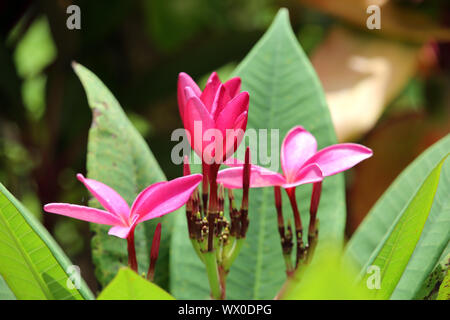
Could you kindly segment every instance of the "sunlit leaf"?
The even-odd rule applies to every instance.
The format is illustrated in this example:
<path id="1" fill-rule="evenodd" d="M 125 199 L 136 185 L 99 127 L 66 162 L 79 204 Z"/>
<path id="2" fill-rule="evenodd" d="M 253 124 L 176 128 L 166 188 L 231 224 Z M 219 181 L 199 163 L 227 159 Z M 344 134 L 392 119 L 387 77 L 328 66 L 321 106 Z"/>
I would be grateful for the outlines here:
<path id="1" fill-rule="evenodd" d="M 386 299 L 390 298 L 402 275 L 407 266 L 419 239 L 432 207 L 434 203 L 443 204 L 443 209 L 447 208 L 445 198 L 448 194 L 447 183 L 447 176 L 450 169 L 450 158 L 445 157 L 431 172 L 407 206 L 403 211 L 389 232 L 387 238 L 380 243 L 380 247 L 375 250 L 373 255 L 368 263 L 372 266 L 376 266 L 380 268 L 381 283 L 380 289 L 374 292 L 374 297 L 382 299 Z M 438 191 L 439 189 L 447 191 L 444 195 Z"/>
<path id="2" fill-rule="evenodd" d="M 374 206 L 348 243 L 346 254 L 363 268 L 373 259 L 374 252 L 390 233 L 394 224 L 404 212 L 427 177 L 434 168 L 450 150 L 450 136 L 449 134 L 427 150 L 405 169 L 386 191 Z M 449 242 L 450 221 L 448 211 L 444 201 L 449 192 L 450 182 L 447 171 L 442 172 L 448 177 L 443 179 L 439 187 L 437 195 L 426 223 L 420 239 L 408 264 L 392 295 L 396 299 L 411 299 L 416 296 L 427 276 L 431 273 Z"/>
<path id="3" fill-rule="evenodd" d="M 73 283 L 69 286 L 71 278 L 68 269 L 72 265 L 68 259 L 47 231 L 40 224 L 31 213 L 26 210 L 12 194 L 0 183 L 0 239 L 0 274 L 11 291 L 17 299 L 93 299 L 92 293 L 81 278 L 79 282 L 80 288 L 75 288 Z"/>
<path id="4" fill-rule="evenodd" d="M 98 296 L 98 300 L 173 300 L 174 298 L 168 293 L 153 283 L 148 281 L 128 268 L 122 268 L 114 278 Z"/>

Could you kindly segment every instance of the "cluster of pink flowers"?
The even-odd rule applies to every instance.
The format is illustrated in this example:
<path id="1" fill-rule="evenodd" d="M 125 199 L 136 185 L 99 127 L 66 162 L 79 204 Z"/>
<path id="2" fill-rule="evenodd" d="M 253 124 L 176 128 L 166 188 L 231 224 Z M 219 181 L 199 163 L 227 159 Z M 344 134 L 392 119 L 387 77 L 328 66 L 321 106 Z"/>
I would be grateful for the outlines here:
<path id="1" fill-rule="evenodd" d="M 358 144 L 337 144 L 317 151 L 317 144 L 313 135 L 300 126 L 292 128 L 284 139 L 281 150 L 281 160 L 283 175 L 250 163 L 250 158 L 247 149 L 246 164 L 237 160 L 226 162 L 236 151 L 243 138 L 247 124 L 249 105 L 249 92 L 241 92 L 241 80 L 236 76 L 223 84 L 215 72 L 210 76 L 203 92 L 187 74 L 180 72 L 177 86 L 179 111 L 192 148 L 202 160 L 202 174 L 191 174 L 166 182 L 159 182 L 149 186 L 138 195 L 130 208 L 126 201 L 114 190 L 101 182 L 86 178 L 79 174 L 78 178 L 106 210 L 77 205 L 61 203 L 52 203 L 44 206 L 45 211 L 95 223 L 112 226 L 108 234 L 128 239 L 129 263 L 132 268 L 138 270 L 134 249 L 134 231 L 138 223 L 162 216 L 179 208 L 188 202 L 189 207 L 194 203 L 202 206 L 210 228 L 209 233 L 208 250 L 212 250 L 212 239 L 219 212 L 223 209 L 218 188 L 218 183 L 229 189 L 244 187 L 244 193 L 248 194 L 248 188 L 274 186 L 277 209 L 281 208 L 279 192 L 280 187 L 286 190 L 291 201 L 294 213 L 298 250 L 302 247 L 301 238 L 302 226 L 295 198 L 295 187 L 302 184 L 314 183 L 311 210 L 313 225 L 320 197 L 321 183 L 323 178 L 346 170 L 372 155 L 371 150 Z M 152 258 L 156 260 L 160 234 L 160 224 L 154 241 L 158 242 L 152 252 Z M 217 130 L 221 139 L 203 134 L 208 130 Z M 202 181 L 202 202 L 195 191 Z M 220 165 L 226 163 L 232 167 L 219 172 Z"/>
<path id="2" fill-rule="evenodd" d="M 349 143 L 336 144 L 317 151 L 317 142 L 313 135 L 300 125 L 291 129 L 284 138 L 281 149 L 281 163 L 283 174 L 278 173 L 256 165 L 251 165 L 250 188 L 274 186 L 275 190 L 275 199 L 277 210 L 280 235 L 282 242 L 283 252 L 289 256 L 292 245 L 286 233 L 281 208 L 281 197 L 279 193 L 280 186 L 286 190 L 293 210 L 297 244 L 297 253 L 296 264 L 306 256 L 307 252 L 302 240 L 303 229 L 295 195 L 296 187 L 303 184 L 313 183 L 313 189 L 310 208 L 310 222 L 308 234 L 310 250 L 312 251 L 313 242 L 317 241 L 316 216 L 321 194 L 321 185 L 324 178 L 344 171 L 354 166 L 360 162 L 372 156 L 372 151 L 368 148 L 359 144 Z M 241 162 L 236 159 L 227 163 L 234 168 L 224 169 L 218 173 L 217 181 L 227 188 L 242 188 L 242 178 L 244 167 Z M 292 273 L 292 268 L 288 265 L 288 274 Z"/>

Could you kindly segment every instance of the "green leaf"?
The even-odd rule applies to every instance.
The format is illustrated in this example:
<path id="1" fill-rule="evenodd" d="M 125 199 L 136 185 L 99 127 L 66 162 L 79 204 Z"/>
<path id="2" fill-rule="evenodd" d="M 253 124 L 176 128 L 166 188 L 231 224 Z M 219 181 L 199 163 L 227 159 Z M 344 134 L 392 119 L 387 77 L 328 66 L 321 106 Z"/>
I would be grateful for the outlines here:
<path id="1" fill-rule="evenodd" d="M 0 276 L 0 301 L 3 300 L 16 300 L 16 298 L 14 294 L 13 294 L 11 290 L 6 283 L 1 275 Z"/>
<path id="2" fill-rule="evenodd" d="M 47 18 L 43 17 L 39 17 L 38 19 L 35 19 L 25 34 L 17 45 L 14 54 L 14 59 L 19 75 L 24 78 L 30 78 L 37 75 L 47 66 L 52 63 L 57 56 L 57 48 L 52 38 L 52 34 L 50 28 Z M 33 55 L 29 53 L 33 51 Z"/>
<path id="3" fill-rule="evenodd" d="M 421 288 L 417 294 L 414 298 L 416 300 L 436 300 L 440 286 L 443 281 L 448 270 L 450 265 L 450 254 L 446 254 L 444 258 L 438 263 L 432 272 L 423 283 Z"/>
<path id="4" fill-rule="evenodd" d="M 450 158 L 445 157 L 432 171 L 396 222 L 393 227 L 386 240 L 380 244 L 380 248 L 376 250 L 373 261 L 369 261 L 368 264 L 380 267 L 381 284 L 380 289 L 374 291 L 374 297 L 381 299 L 389 299 L 401 277 L 420 238 L 421 234 L 434 202 L 445 200 L 436 198 L 438 187 L 442 190 L 442 186 L 445 186 L 446 175 L 450 169 Z"/>
<path id="5" fill-rule="evenodd" d="M 74 63 L 73 67 L 81 81 L 87 94 L 88 102 L 93 114 L 92 124 L 89 132 L 87 162 L 88 177 L 103 182 L 114 189 L 131 205 L 137 195 L 150 184 L 165 180 L 164 175 L 144 140 L 130 122 L 116 99 L 103 83 L 91 72 L 79 64 Z M 109 283 L 121 266 L 127 265 L 127 245 L 125 240 L 107 234 L 109 227 L 91 223 L 91 229 L 96 233 L 92 240 L 93 258 L 96 268 L 97 278 L 103 286 Z M 159 258 L 155 273 L 155 281 L 163 287 L 167 285 L 168 279 L 168 254 L 171 224 L 170 215 L 163 218 L 155 219 L 139 224 L 136 229 L 135 236 L 137 257 L 140 271 L 147 271 L 149 260 L 148 258 L 154 231 L 158 222 L 164 220 Z M 97 200 L 93 199 L 89 202 L 92 206 L 101 207 Z"/>
<path id="6" fill-rule="evenodd" d="M 148 281 L 128 268 L 122 268 L 114 278 L 98 296 L 98 300 L 173 300 L 174 298 L 168 293 L 153 283 Z"/>
<path id="7" fill-rule="evenodd" d="M 448 152 L 450 148 L 450 135 L 448 135 L 428 149 L 403 171 L 376 203 L 349 242 L 346 251 L 346 255 L 362 267 L 367 265 L 377 247 L 389 234 L 391 227 L 408 206 L 414 196 L 429 174 Z M 425 280 L 434 268 L 450 240 L 450 218 L 444 200 L 448 198 L 450 181 L 448 177 L 442 181 L 435 197 L 440 200 L 434 202 L 420 239 L 408 264 L 400 280 L 391 297 L 393 299 L 412 299 L 416 296 Z M 448 171 L 443 173 L 449 175 Z"/>
<path id="8" fill-rule="evenodd" d="M 313 265 L 305 270 L 299 269 L 294 276 L 294 277 L 287 281 L 280 293 L 278 298 L 284 300 L 300 300 L 304 299 L 321 300 L 357 300 L 370 298 L 369 291 L 362 284 L 357 282 L 355 276 L 357 273 L 355 266 L 348 261 L 342 260 L 342 252 L 339 247 L 333 247 L 332 245 L 328 247 L 327 252 L 322 251 L 320 255 L 313 261 Z"/>
<path id="9" fill-rule="evenodd" d="M 445 300 L 449 301 L 450 299 L 450 274 L 448 270 L 447 269 L 447 273 L 439 289 L 437 300 Z"/>
<path id="10" fill-rule="evenodd" d="M 0 273 L 12 293 L 19 299 L 92 299 L 93 295 L 82 280 L 80 289 L 71 289 L 66 285 L 69 279 L 68 268 L 72 264 L 49 234 L 35 218 L 32 214 L 28 212 L 12 194 L 0 183 L 0 239 Z"/>
<path id="11" fill-rule="evenodd" d="M 336 138 L 322 89 L 313 68 L 298 43 L 291 29 L 287 10 L 281 9 L 270 28 L 237 68 L 234 74 L 242 78 L 242 88 L 250 93 L 248 129 L 267 129 L 268 149 L 272 156 L 272 160 L 278 161 L 275 170 L 282 171 L 279 165 L 279 152 L 284 135 L 295 125 L 302 125 L 316 136 L 320 148 L 336 143 Z M 272 188 L 251 189 L 249 211 L 250 224 L 245 243 L 228 276 L 227 283 L 227 299 L 270 299 L 274 297 L 286 278 L 279 236 L 277 229 L 276 214 Z M 171 292 L 178 298 L 202 299 L 210 296 L 204 268 L 196 256 L 188 240 L 185 218 L 179 215 L 176 220 L 174 235 L 172 239 L 171 267 Z M 345 223 L 345 204 L 343 176 L 340 174 L 326 179 L 323 185 L 323 194 L 319 209 L 320 229 L 318 252 L 327 240 L 342 244 Z M 298 187 L 297 196 L 305 230 L 308 228 L 311 185 Z M 292 213 L 286 196 L 283 195 L 283 213 L 292 220 Z M 279 130 L 279 136 L 276 143 L 271 144 L 271 129 Z M 253 151 L 252 159 L 262 160 Z M 258 161 L 259 165 L 268 165 Z M 242 142 L 240 150 L 245 146 Z"/>

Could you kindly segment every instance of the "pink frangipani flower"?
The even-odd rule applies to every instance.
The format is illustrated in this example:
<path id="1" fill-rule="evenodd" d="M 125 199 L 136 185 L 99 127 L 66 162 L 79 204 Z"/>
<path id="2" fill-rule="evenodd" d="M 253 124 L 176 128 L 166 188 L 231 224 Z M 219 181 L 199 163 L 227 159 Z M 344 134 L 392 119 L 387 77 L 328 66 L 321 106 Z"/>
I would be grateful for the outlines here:
<path id="1" fill-rule="evenodd" d="M 305 258 L 306 250 L 302 240 L 303 228 L 295 194 L 296 186 L 307 183 L 313 183 L 313 189 L 310 208 L 310 221 L 308 231 L 308 244 L 313 251 L 317 240 L 316 221 L 316 215 L 321 192 L 321 185 L 323 178 L 347 170 L 372 155 L 372 150 L 361 145 L 350 143 L 336 144 L 317 151 L 317 142 L 312 134 L 299 125 L 289 131 L 283 140 L 280 157 L 283 175 L 255 165 L 251 167 L 250 187 L 259 187 L 274 186 L 280 234 L 283 246 L 284 236 L 284 224 L 281 212 L 281 202 L 280 187 L 285 188 L 294 214 L 295 234 L 297 244 L 296 267 Z M 230 158 L 226 164 L 234 167 L 218 172 L 217 182 L 228 188 L 242 188 L 243 164 Z M 288 275 L 293 271 L 288 258 L 286 264 Z"/>
<path id="2" fill-rule="evenodd" d="M 195 174 L 178 178 L 170 181 L 159 182 L 151 185 L 142 191 L 136 198 L 130 209 L 126 201 L 114 190 L 108 186 L 98 181 L 86 178 L 81 174 L 77 174 L 77 177 L 100 203 L 106 209 L 104 210 L 78 205 L 62 203 L 51 203 L 44 206 L 45 211 L 95 223 L 112 226 L 108 234 L 123 238 L 127 238 L 133 231 L 138 223 L 155 218 L 160 217 L 177 209 L 185 204 L 202 179 L 202 174 Z"/>
<path id="3" fill-rule="evenodd" d="M 224 83 L 221 82 L 216 72 L 213 72 L 209 78 L 203 92 L 187 73 L 179 73 L 177 93 L 178 97 L 179 112 L 185 128 L 188 132 L 189 141 L 193 149 L 201 159 L 209 165 L 215 162 L 220 163 L 233 154 L 239 145 L 243 137 L 247 124 L 249 101 L 249 96 L 248 92 L 240 92 L 241 81 L 239 77 L 233 78 Z"/>
<path id="4" fill-rule="evenodd" d="M 289 131 L 285 137 L 282 144 L 280 157 L 283 175 L 277 173 L 256 165 L 252 165 L 251 183 L 250 187 L 280 186 L 287 189 L 293 188 L 301 184 L 320 182 L 325 177 L 333 175 L 346 170 L 352 167 L 362 161 L 372 156 L 372 151 L 368 148 L 358 144 L 348 143 L 336 144 L 317 151 L 317 142 L 313 135 L 301 126 L 296 126 Z M 219 171 L 217 181 L 228 188 L 242 188 L 242 174 L 243 168 L 241 162 L 232 160 L 226 162 L 226 164 L 234 167 Z"/>

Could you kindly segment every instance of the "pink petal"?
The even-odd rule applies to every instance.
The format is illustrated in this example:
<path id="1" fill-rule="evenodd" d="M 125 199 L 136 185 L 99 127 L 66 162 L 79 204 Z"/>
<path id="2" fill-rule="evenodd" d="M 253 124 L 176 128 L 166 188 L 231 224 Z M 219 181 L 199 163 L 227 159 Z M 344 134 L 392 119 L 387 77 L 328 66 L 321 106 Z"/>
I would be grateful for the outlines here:
<path id="1" fill-rule="evenodd" d="M 223 109 L 231 99 L 231 98 L 227 92 L 223 84 L 220 84 L 220 85 L 216 93 L 216 95 L 213 101 L 210 113 L 215 120 L 217 117 Z"/>
<path id="2" fill-rule="evenodd" d="M 185 91 L 186 97 L 188 98 L 187 105 L 186 114 L 190 113 L 191 117 L 189 119 L 190 124 L 193 128 L 194 121 L 201 121 L 205 125 L 204 130 L 214 127 L 214 121 L 210 113 L 206 107 L 200 99 L 194 94 L 193 90 L 187 87 Z"/>
<path id="3" fill-rule="evenodd" d="M 185 204 L 191 195 L 192 193 L 202 180 L 202 175 L 200 174 L 191 175 L 182 177 L 166 182 L 161 182 L 150 186 L 138 195 L 131 209 L 132 215 L 139 215 L 138 223 L 144 221 L 162 216 L 179 208 Z"/>
<path id="4" fill-rule="evenodd" d="M 291 129 L 284 138 L 281 149 L 281 164 L 284 175 L 289 183 L 295 182 L 295 176 L 298 171 L 309 158 L 314 155 L 317 149 L 317 144 L 313 135 L 307 131 L 302 126 L 298 126 Z"/>
<path id="5" fill-rule="evenodd" d="M 190 97 L 187 103 L 185 118 L 185 129 L 188 130 L 191 138 L 190 140 L 191 146 L 199 156 L 203 159 L 203 150 L 211 141 L 203 141 L 205 131 L 215 127 L 214 121 L 206 108 L 198 97 L 192 95 L 191 89 L 186 88 L 186 95 Z M 198 130 L 194 129 L 198 126 Z"/>
<path id="6" fill-rule="evenodd" d="M 177 92 L 178 103 L 180 115 L 183 120 L 184 115 L 184 111 L 186 106 L 187 100 L 185 96 L 185 89 L 186 87 L 190 87 L 193 91 L 196 96 L 200 97 L 201 93 L 201 91 L 197 84 L 195 83 L 189 75 L 183 72 L 181 72 L 178 77 Z"/>
<path id="7" fill-rule="evenodd" d="M 110 187 L 98 181 L 91 179 L 87 179 L 81 174 L 77 174 L 77 177 L 80 182 L 82 182 L 91 193 L 100 203 L 107 211 L 115 214 L 120 217 L 125 221 L 127 221 L 129 215 L 130 209 L 126 201 L 114 190 Z"/>
<path id="8" fill-rule="evenodd" d="M 324 176 L 330 176 L 346 170 L 354 166 L 360 162 L 372 156 L 373 153 L 371 149 L 361 145 L 352 143 L 343 143 L 330 146 L 323 149 L 318 152 L 309 159 L 306 163 L 316 163 L 322 171 Z"/>
<path id="9" fill-rule="evenodd" d="M 248 118 L 248 111 L 246 111 L 239 115 L 234 124 L 234 128 L 235 130 L 240 129 L 244 131 L 245 132 L 247 124 Z"/>
<path id="10" fill-rule="evenodd" d="M 216 72 L 213 72 L 209 78 L 206 84 L 205 88 L 200 96 L 200 98 L 203 103 L 209 111 L 211 111 L 212 105 L 218 89 L 221 84 L 221 82 Z"/>
<path id="11" fill-rule="evenodd" d="M 323 180 L 323 175 L 318 165 L 314 164 L 310 164 L 301 168 L 298 172 L 295 177 L 295 182 L 288 183 L 281 186 L 284 188 L 288 188 L 295 187 L 299 185 L 318 182 Z"/>
<path id="12" fill-rule="evenodd" d="M 225 142 L 223 146 L 224 148 L 225 159 L 226 159 L 233 155 L 239 146 L 245 134 L 247 123 L 248 117 L 248 113 L 245 111 L 237 118 L 233 126 L 233 129 L 227 129 L 226 132 Z"/>
<path id="13" fill-rule="evenodd" d="M 236 77 L 227 81 L 224 85 L 228 93 L 231 98 L 235 97 L 240 91 L 241 87 L 241 79 L 240 77 Z"/>
<path id="14" fill-rule="evenodd" d="M 280 174 L 269 170 L 265 168 L 255 165 L 251 165 L 250 183 L 250 187 L 254 188 L 272 186 L 278 186 L 282 185 L 287 182 L 284 177 Z M 243 166 L 236 166 L 236 167 L 225 169 L 218 172 L 217 183 L 223 184 L 227 188 L 242 188 L 243 170 Z"/>
<path id="15" fill-rule="evenodd" d="M 131 224 L 132 225 L 126 226 L 113 226 L 113 227 L 109 229 L 108 233 L 109 235 L 113 235 L 122 238 L 127 238 L 131 230 L 136 226 L 138 218 L 136 215 Z"/>
<path id="16" fill-rule="evenodd" d="M 226 129 L 235 129 L 235 123 L 239 116 L 244 112 L 248 111 L 249 103 L 249 96 L 248 92 L 242 92 L 228 102 L 228 103 L 220 113 L 217 118 L 216 123 L 216 127 L 222 131 L 225 135 Z"/>
<path id="17" fill-rule="evenodd" d="M 63 203 L 51 203 L 44 206 L 44 210 L 47 212 L 66 216 L 81 220 L 100 224 L 109 225 L 124 225 L 120 218 L 115 215 L 111 213 L 106 211 L 88 207 Z"/>

